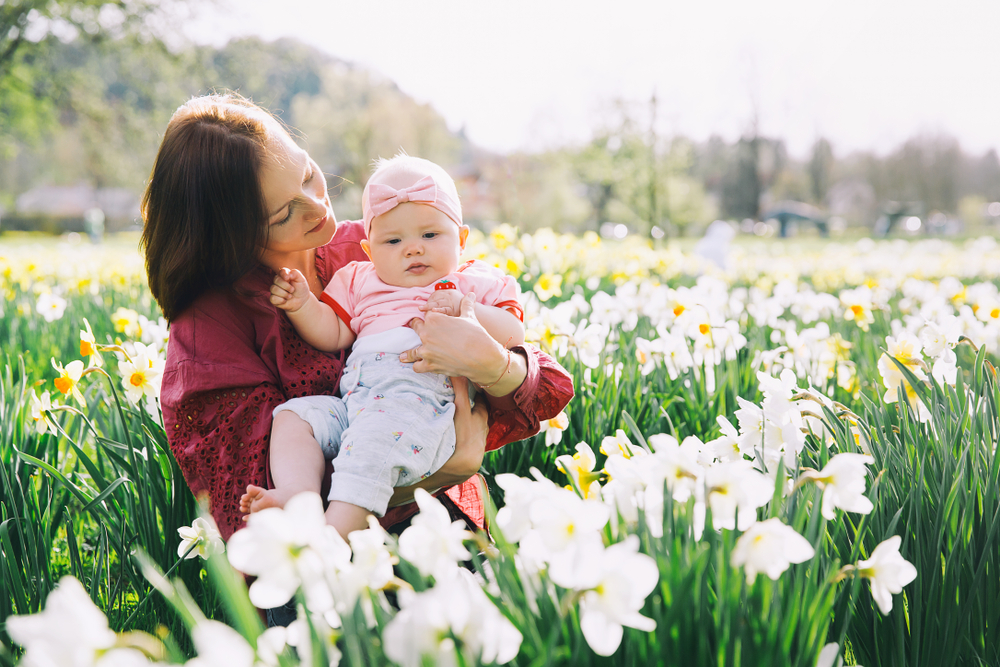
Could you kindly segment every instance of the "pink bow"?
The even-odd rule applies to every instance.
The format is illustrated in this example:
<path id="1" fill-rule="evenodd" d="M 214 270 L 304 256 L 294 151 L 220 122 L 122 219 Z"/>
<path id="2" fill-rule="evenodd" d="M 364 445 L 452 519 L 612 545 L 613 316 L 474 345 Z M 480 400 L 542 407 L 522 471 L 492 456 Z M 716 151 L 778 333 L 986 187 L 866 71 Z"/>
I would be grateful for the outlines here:
<path id="1" fill-rule="evenodd" d="M 367 221 L 385 213 L 396 207 L 397 205 L 408 202 L 421 202 L 432 203 L 436 201 L 437 195 L 437 187 L 432 177 L 425 176 L 409 187 L 397 190 L 390 186 L 382 184 L 372 184 L 368 191 L 370 213 L 364 217 Z"/>

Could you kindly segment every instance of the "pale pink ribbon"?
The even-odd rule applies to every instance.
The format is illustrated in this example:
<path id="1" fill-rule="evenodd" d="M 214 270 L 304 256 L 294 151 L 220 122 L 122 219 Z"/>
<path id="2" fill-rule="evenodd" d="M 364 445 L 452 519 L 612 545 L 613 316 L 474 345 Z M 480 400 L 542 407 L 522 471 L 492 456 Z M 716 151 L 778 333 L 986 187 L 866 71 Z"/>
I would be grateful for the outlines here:
<path id="1" fill-rule="evenodd" d="M 460 205 L 452 201 L 453 197 L 437 186 L 432 176 L 425 176 L 411 186 L 397 190 L 390 186 L 382 184 L 369 184 L 367 189 L 368 195 L 363 207 L 364 222 L 366 236 L 370 235 L 371 223 L 374 218 L 391 210 L 400 204 L 410 202 L 428 204 L 442 211 L 457 224 L 461 224 L 461 212 Z"/>

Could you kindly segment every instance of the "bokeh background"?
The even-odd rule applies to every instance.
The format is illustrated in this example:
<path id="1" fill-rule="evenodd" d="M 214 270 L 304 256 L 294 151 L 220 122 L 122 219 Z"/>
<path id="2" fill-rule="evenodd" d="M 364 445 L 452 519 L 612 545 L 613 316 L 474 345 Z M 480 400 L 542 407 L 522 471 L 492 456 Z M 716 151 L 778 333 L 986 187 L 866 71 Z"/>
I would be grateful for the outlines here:
<path id="1" fill-rule="evenodd" d="M 1000 77 L 995 66 L 1000 4 L 985 2 L 639 2 L 468 2 L 433 0 L 418 3 L 237 0 L 4 0 L 0 7 L 0 233 L 22 230 L 54 232 L 137 229 L 139 200 L 163 129 L 172 111 L 192 95 L 234 89 L 274 112 L 294 130 L 331 178 L 338 218 L 360 215 L 360 194 L 373 158 L 404 150 L 445 164 L 459 183 L 468 223 L 486 230 L 505 222 L 520 228 L 669 238 L 700 237 L 715 219 L 728 220 L 741 234 L 761 236 L 970 236 L 993 232 L 1000 219 L 1000 122 Z"/>

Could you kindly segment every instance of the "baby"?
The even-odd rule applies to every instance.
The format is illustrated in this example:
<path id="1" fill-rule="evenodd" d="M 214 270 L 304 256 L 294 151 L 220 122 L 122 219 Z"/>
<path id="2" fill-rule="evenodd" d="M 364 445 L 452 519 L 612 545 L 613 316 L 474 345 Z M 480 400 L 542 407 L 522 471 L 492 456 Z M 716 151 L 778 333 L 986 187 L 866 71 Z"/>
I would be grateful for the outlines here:
<path id="1" fill-rule="evenodd" d="M 420 345 L 420 339 L 407 323 L 431 310 L 457 317 L 464 294 L 474 293 L 476 316 L 494 339 L 508 347 L 524 343 L 524 330 L 516 280 L 480 261 L 459 262 L 470 229 L 464 223 L 455 183 L 440 166 L 419 158 L 403 155 L 380 161 L 362 196 L 366 239 L 360 242 L 371 262 L 353 262 L 338 271 L 317 300 L 300 271 L 283 269 L 273 283 L 271 302 L 285 311 L 302 339 L 319 349 L 335 352 L 353 345 L 340 384 L 341 397 L 313 396 L 291 399 L 274 410 L 270 455 L 272 463 L 295 455 L 296 438 L 310 429 L 325 458 L 335 461 L 326 520 L 344 536 L 367 527 L 367 514 L 384 515 L 394 486 L 409 486 L 439 470 L 455 451 L 454 390 L 448 376 L 414 372 L 411 364 L 400 362 L 399 354 Z M 325 466 L 323 459 L 315 456 L 298 473 L 307 484 L 271 489 L 250 485 L 241 500 L 242 512 L 283 505 L 291 495 L 307 488 L 319 491 Z"/>

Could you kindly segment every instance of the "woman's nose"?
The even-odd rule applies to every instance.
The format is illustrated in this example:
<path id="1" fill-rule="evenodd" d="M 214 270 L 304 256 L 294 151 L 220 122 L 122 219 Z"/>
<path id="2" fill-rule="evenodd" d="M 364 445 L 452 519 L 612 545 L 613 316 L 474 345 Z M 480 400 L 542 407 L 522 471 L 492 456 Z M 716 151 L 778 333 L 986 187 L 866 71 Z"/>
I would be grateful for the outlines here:
<path id="1" fill-rule="evenodd" d="M 326 191 L 314 193 L 306 199 L 309 207 L 310 217 L 320 218 L 327 213 L 326 200 Z"/>

